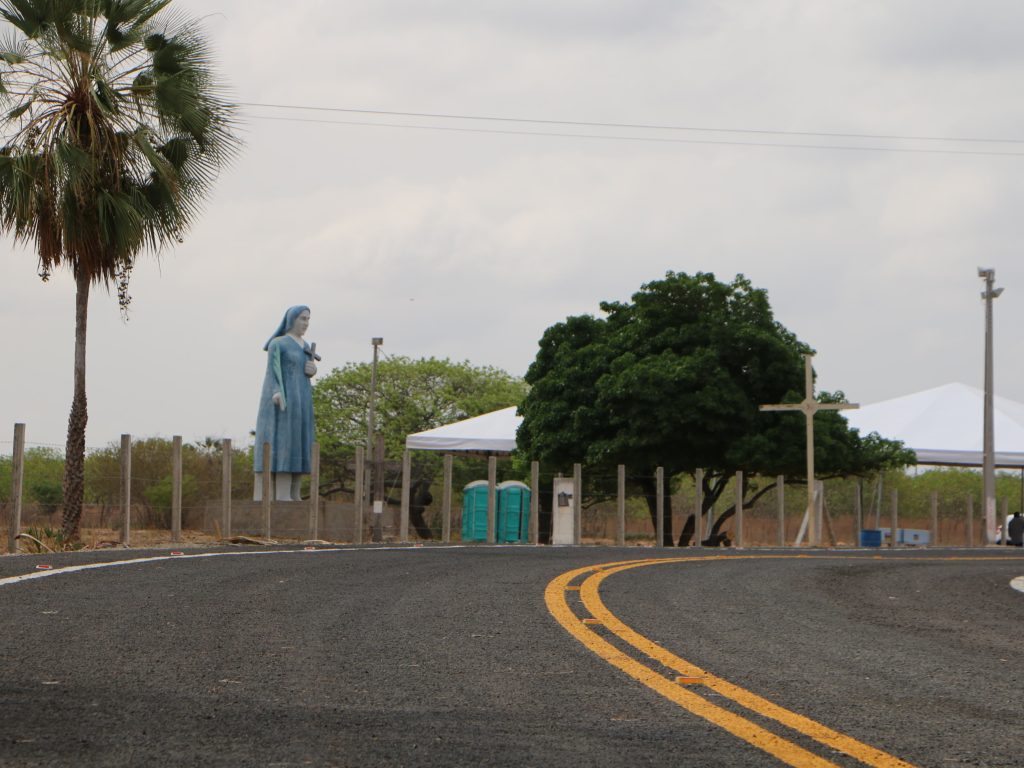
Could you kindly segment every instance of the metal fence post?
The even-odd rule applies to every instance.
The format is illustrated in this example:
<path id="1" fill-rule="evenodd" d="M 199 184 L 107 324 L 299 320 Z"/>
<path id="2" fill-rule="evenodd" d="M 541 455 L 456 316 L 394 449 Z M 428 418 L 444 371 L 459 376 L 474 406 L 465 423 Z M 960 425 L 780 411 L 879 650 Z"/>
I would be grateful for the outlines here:
<path id="1" fill-rule="evenodd" d="M 14 429 L 14 441 L 12 461 L 12 496 L 13 508 L 10 523 L 8 542 L 8 552 L 13 553 L 17 552 L 17 537 L 20 533 L 23 497 L 25 435 L 26 427 L 25 423 L 16 423 Z"/>
<path id="2" fill-rule="evenodd" d="M 130 546 L 131 519 L 131 435 L 122 433 L 121 438 L 120 463 L 120 496 L 122 519 L 121 541 L 124 546 Z"/>
<path id="3" fill-rule="evenodd" d="M 231 439 L 225 438 L 221 442 L 222 450 L 222 525 L 223 537 L 226 539 L 231 537 L 231 512 L 233 449 Z"/>
<path id="4" fill-rule="evenodd" d="M 181 542 L 182 536 L 182 438 L 179 434 L 172 437 L 172 493 L 171 526 L 171 537 L 173 542 Z"/>
<path id="5" fill-rule="evenodd" d="M 656 514 L 656 547 L 664 547 L 664 468 L 660 466 L 656 468 L 655 481 L 655 492 L 656 496 L 655 500 Z"/>

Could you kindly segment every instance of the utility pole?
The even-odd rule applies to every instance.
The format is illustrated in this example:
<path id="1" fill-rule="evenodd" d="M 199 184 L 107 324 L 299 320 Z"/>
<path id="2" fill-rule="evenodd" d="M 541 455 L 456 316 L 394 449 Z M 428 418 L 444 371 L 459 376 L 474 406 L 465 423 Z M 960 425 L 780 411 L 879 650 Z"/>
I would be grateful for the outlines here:
<path id="1" fill-rule="evenodd" d="M 372 541 L 377 542 L 382 541 L 382 510 L 383 498 L 379 507 L 375 503 L 374 487 L 383 487 L 381 472 L 383 457 L 377 449 L 377 443 L 375 439 L 375 406 L 377 382 L 377 372 L 379 349 L 383 342 L 383 337 L 373 337 L 371 341 L 373 348 L 373 356 L 371 376 L 370 396 L 368 410 L 368 429 L 366 450 L 370 454 L 374 483 L 366 483 L 372 518 Z"/>
<path id="2" fill-rule="evenodd" d="M 1004 289 L 994 287 L 994 269 L 978 268 L 978 276 L 985 281 L 985 290 L 981 295 L 985 302 L 985 360 L 984 405 L 983 460 L 983 486 L 985 525 L 985 544 L 994 544 L 996 512 L 994 461 L 994 431 L 993 336 L 993 310 L 992 301 L 1000 296 Z"/>

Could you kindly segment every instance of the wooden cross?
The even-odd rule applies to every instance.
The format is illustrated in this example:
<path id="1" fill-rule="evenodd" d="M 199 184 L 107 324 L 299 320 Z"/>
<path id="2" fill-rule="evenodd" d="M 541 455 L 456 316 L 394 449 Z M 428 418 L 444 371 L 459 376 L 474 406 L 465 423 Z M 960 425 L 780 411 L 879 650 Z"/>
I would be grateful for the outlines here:
<path id="1" fill-rule="evenodd" d="M 820 532 L 814 506 L 814 478 L 815 474 L 814 461 L 814 435 L 813 418 L 816 412 L 823 410 L 859 409 L 859 404 L 822 403 L 814 399 L 812 361 L 813 355 L 805 353 L 805 397 L 802 402 L 793 404 L 782 404 L 760 405 L 760 411 L 799 411 L 805 415 L 806 423 L 807 467 L 807 482 L 808 496 L 806 516 L 808 523 L 808 540 L 811 546 L 820 546 Z"/>

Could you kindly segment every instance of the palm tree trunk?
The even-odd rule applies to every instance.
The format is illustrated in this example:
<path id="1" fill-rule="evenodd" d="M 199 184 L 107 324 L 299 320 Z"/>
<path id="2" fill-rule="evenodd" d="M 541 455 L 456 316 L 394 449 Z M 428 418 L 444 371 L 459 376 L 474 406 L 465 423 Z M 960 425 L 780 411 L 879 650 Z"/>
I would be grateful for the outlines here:
<path id="1" fill-rule="evenodd" d="M 86 376 L 86 335 L 90 281 L 81 269 L 76 275 L 75 350 L 74 363 L 74 393 L 68 425 L 63 483 L 64 507 L 62 530 L 65 541 L 72 541 L 78 539 L 84 498 L 85 435 L 88 420 L 85 382 Z"/>

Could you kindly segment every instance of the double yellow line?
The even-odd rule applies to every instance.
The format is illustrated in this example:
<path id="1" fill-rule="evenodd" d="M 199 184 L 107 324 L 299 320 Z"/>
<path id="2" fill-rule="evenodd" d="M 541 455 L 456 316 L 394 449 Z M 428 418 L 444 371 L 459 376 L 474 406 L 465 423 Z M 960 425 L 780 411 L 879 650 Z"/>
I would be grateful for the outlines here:
<path id="1" fill-rule="evenodd" d="M 683 708 L 792 766 L 826 767 L 836 764 L 745 718 L 713 703 L 697 692 L 708 689 L 758 715 L 776 722 L 830 748 L 877 768 L 914 768 L 910 763 L 847 736 L 809 718 L 786 709 L 712 674 L 672 653 L 628 627 L 607 609 L 599 594 L 600 585 L 607 577 L 627 570 L 660 564 L 729 559 L 737 559 L 732 556 L 651 559 L 613 563 L 577 569 L 558 576 L 546 587 L 545 600 L 549 611 L 566 630 L 601 658 Z M 638 660 L 637 654 L 624 652 L 600 635 L 595 627 L 602 627 L 648 660 Z M 578 590 L 588 616 L 578 617 L 569 604 L 566 593 Z M 651 660 L 676 674 L 669 677 L 651 665 Z M 585 576 L 581 583 L 573 583 Z"/>

